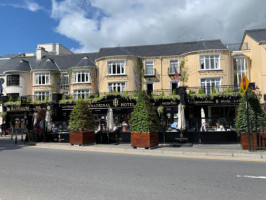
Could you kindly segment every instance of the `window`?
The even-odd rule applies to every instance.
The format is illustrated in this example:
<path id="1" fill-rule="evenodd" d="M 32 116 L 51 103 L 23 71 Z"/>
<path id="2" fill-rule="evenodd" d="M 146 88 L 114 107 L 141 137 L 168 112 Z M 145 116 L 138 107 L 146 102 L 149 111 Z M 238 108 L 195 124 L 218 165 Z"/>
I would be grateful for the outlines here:
<path id="1" fill-rule="evenodd" d="M 20 82 L 20 76 L 18 75 L 7 75 L 7 86 L 19 86 Z"/>
<path id="2" fill-rule="evenodd" d="M 234 84 L 239 86 L 242 79 L 243 74 L 244 74 L 249 78 L 248 68 L 247 63 L 247 59 L 244 57 L 240 58 L 236 58 L 234 61 Z"/>
<path id="3" fill-rule="evenodd" d="M 109 61 L 107 62 L 108 68 L 108 75 L 124 75 L 125 73 L 125 61 Z"/>
<path id="4" fill-rule="evenodd" d="M 109 93 L 114 92 L 115 92 L 115 91 L 120 93 L 121 91 L 121 93 L 125 92 L 125 86 L 126 86 L 125 82 L 115 82 L 111 83 L 108 83 L 108 89 Z"/>
<path id="5" fill-rule="evenodd" d="M 13 101 L 16 101 L 19 97 L 19 93 L 8 93 L 7 95 L 9 100 L 11 97 Z"/>
<path id="6" fill-rule="evenodd" d="M 73 91 L 74 97 L 74 99 L 79 99 L 79 97 L 82 99 L 87 99 L 90 94 L 90 90 L 85 89 L 87 90 L 83 90 L 79 89 L 81 90 L 75 90 Z"/>
<path id="7" fill-rule="evenodd" d="M 177 60 L 170 60 L 170 63 L 169 74 L 175 74 L 175 69 L 176 69 L 178 73 L 179 69 L 179 61 Z"/>
<path id="8" fill-rule="evenodd" d="M 62 74 L 61 77 L 61 85 L 69 85 L 69 75 L 67 74 Z"/>
<path id="9" fill-rule="evenodd" d="M 154 62 L 152 61 L 145 61 L 145 75 L 154 75 Z"/>
<path id="10" fill-rule="evenodd" d="M 35 85 L 46 85 L 50 84 L 50 73 L 35 73 Z"/>
<path id="11" fill-rule="evenodd" d="M 221 80 L 221 78 L 204 78 L 202 79 L 201 80 L 201 86 L 203 93 L 210 94 L 212 93 L 214 86 L 216 90 L 216 92 L 220 92 Z"/>
<path id="12" fill-rule="evenodd" d="M 39 92 L 34 92 L 34 99 L 35 101 L 39 100 L 40 101 L 49 100 L 49 91 L 37 91 Z"/>
<path id="13" fill-rule="evenodd" d="M 200 58 L 200 64 L 201 70 L 211 70 L 220 69 L 220 55 L 201 55 Z"/>
<path id="14" fill-rule="evenodd" d="M 90 76 L 90 72 L 88 71 L 76 71 L 78 72 L 74 72 L 74 83 L 90 83 L 90 78 L 91 80 Z"/>

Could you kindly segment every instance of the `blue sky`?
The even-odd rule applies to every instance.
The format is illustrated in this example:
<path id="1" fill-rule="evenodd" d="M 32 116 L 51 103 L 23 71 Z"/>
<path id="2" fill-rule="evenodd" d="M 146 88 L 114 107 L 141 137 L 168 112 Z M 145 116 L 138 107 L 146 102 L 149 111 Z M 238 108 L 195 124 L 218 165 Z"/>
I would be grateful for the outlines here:
<path id="1" fill-rule="evenodd" d="M 220 39 L 225 43 L 240 43 L 243 36 L 244 31 L 248 29 L 266 28 L 266 14 L 265 10 L 266 4 L 266 0 L 163 0 L 56 0 L 0 0 L 0 18 L 1 24 L 0 29 L 1 33 L 0 42 L 0 55 L 10 53 L 35 52 L 37 44 L 54 43 L 59 43 L 74 52 L 93 52 L 97 51 L 102 47 L 126 46 L 133 45 L 156 44 L 176 42 L 184 42 L 204 39 L 208 40 L 215 39 Z"/>

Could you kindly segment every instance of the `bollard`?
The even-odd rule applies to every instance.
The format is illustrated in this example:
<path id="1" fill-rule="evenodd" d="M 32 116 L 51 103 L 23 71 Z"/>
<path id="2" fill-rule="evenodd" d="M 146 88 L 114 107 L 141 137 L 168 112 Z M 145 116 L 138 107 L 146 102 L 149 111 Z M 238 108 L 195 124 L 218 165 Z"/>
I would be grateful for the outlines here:
<path id="1" fill-rule="evenodd" d="M 13 140 L 13 127 L 12 129 L 11 136 L 11 140 Z"/>
<path id="2" fill-rule="evenodd" d="M 23 142 L 23 130 L 21 133 L 21 142 Z"/>

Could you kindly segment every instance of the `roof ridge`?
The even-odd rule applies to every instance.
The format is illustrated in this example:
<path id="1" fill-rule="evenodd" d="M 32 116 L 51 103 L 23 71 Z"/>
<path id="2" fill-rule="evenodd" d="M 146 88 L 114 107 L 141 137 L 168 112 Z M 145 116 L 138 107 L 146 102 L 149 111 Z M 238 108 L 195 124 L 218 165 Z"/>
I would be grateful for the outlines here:
<path id="1" fill-rule="evenodd" d="M 101 48 L 99 49 L 106 49 L 121 48 L 128 48 L 143 47 L 150 47 L 154 46 L 167 45 L 185 44 L 191 44 L 201 42 L 206 42 L 221 41 L 220 39 L 215 39 L 213 40 L 201 40 L 197 41 L 183 42 L 167 43 L 156 44 L 144 45 L 128 46 L 111 47 L 107 47 Z"/>
<path id="2" fill-rule="evenodd" d="M 255 29 L 245 30 L 245 32 L 252 32 L 259 31 L 266 30 L 266 28 L 262 28 L 258 29 Z"/>

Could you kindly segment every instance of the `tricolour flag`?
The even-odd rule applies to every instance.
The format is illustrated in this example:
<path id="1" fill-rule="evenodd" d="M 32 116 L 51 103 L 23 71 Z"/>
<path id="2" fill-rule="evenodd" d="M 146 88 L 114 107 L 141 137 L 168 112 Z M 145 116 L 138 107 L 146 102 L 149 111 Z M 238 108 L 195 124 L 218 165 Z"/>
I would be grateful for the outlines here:
<path id="1" fill-rule="evenodd" d="M 175 68 L 175 81 L 178 82 L 179 81 L 178 78 L 178 73 L 176 67 Z"/>

